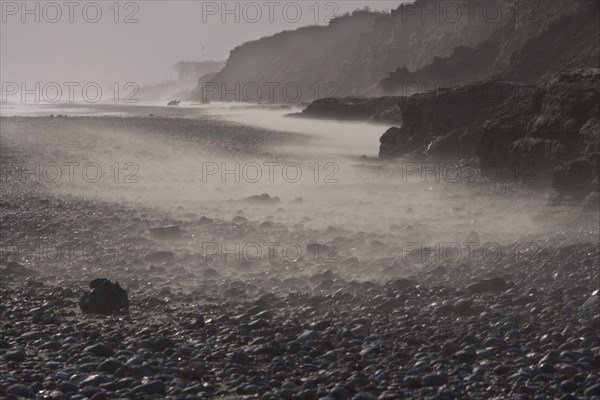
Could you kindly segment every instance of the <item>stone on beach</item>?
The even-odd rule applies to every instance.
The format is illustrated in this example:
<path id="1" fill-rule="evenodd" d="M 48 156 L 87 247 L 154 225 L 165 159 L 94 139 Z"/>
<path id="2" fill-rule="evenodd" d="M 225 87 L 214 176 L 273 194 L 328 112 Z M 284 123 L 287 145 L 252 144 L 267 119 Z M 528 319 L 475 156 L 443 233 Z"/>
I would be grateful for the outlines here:
<path id="1" fill-rule="evenodd" d="M 129 307 L 128 295 L 126 290 L 122 289 L 118 283 L 105 279 L 103 281 L 95 280 L 91 282 L 90 286 L 94 285 L 91 291 L 84 294 L 79 301 L 79 305 L 83 314 L 100 314 L 105 315 L 116 314 L 127 311 Z"/>
<path id="2" fill-rule="evenodd" d="M 495 292 L 499 292 L 505 290 L 507 286 L 507 282 L 502 278 L 497 277 L 495 278 L 481 280 L 481 281 L 468 285 L 465 290 L 475 293 Z"/>
<path id="3" fill-rule="evenodd" d="M 174 261 L 175 257 L 175 254 L 169 251 L 158 251 L 150 254 L 145 257 L 145 261 L 152 263 L 162 263 Z"/>
<path id="4" fill-rule="evenodd" d="M 161 240 L 173 240 L 180 239 L 182 234 L 181 230 L 179 226 L 166 226 L 164 227 L 157 227 L 149 229 L 150 236 L 154 239 Z"/>

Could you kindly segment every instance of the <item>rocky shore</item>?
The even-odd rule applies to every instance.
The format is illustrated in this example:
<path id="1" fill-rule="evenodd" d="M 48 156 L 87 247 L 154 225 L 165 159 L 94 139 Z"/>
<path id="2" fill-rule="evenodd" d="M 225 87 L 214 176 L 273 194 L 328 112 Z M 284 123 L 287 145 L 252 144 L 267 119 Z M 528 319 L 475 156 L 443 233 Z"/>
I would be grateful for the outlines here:
<path id="1" fill-rule="evenodd" d="M 297 27 L 234 47 L 226 63 L 178 63 L 179 79 L 141 88 L 140 100 L 162 98 L 165 91 L 180 90 L 164 105 L 118 102 L 29 104 L 25 82 L 0 117 L 0 398 L 61 400 L 156 399 L 365 400 L 600 400 L 600 123 L 598 0 L 486 0 L 476 1 L 414 0 L 387 12 L 364 9 L 310 21 L 300 17 Z M 114 51 L 136 47 L 136 57 L 169 56 L 161 42 L 210 55 L 235 38 L 243 40 L 277 29 L 279 22 L 265 28 L 215 30 L 210 46 L 193 45 L 197 30 L 188 13 L 171 14 L 158 7 L 153 13 L 165 27 L 159 41 L 126 27 L 127 40 Z M 14 77 L 66 76 L 59 64 L 20 65 Z M 85 50 L 111 61 L 110 34 Z M 51 42 L 53 36 L 35 28 L 15 45 Z M 90 38 L 80 23 L 68 36 L 53 30 L 60 38 Z M 292 119 L 282 118 L 293 106 L 317 99 Z M 86 57 L 70 66 L 86 73 L 97 71 Z M 138 68 L 116 65 L 98 78 Z M 337 5 L 302 2 L 318 13 Z M 147 80 L 162 60 L 135 76 Z M 223 25 L 232 10 L 221 1 Z M 316 119 L 370 123 L 333 123 Z M 45 52 L 31 51 L 43 61 Z"/>
<path id="2" fill-rule="evenodd" d="M 0 290 L 2 338 L 0 342 L 0 396 L 9 399 L 154 399 L 358 399 L 600 399 L 599 253 L 597 243 L 583 239 L 570 244 L 546 237 L 539 248 L 502 244 L 503 258 L 477 256 L 471 261 L 430 261 L 414 264 L 383 256 L 390 249 L 381 233 L 365 244 L 364 231 L 346 235 L 327 228 L 344 246 L 333 252 L 335 261 L 309 256 L 320 250 L 330 257 L 333 244 L 311 241 L 318 232 L 268 220 L 256 220 L 238 215 L 231 219 L 194 214 L 182 209 L 171 212 L 125 203 L 119 204 L 61 195 L 37 186 L 7 181 L 0 202 L 3 243 Z M 218 241 L 233 237 L 241 241 L 272 237 L 302 243 L 307 255 L 292 262 L 277 258 L 256 262 L 222 261 L 195 243 L 203 237 Z M 398 228 L 414 240 L 427 234 L 417 225 Z M 582 214 L 578 223 L 584 239 L 593 227 L 585 224 L 593 214 Z M 64 245 L 73 251 L 57 252 L 48 243 Z M 118 288 L 99 277 L 118 282 Z M 5 160 L 20 156 L 3 154 Z M 474 231 L 469 239 L 479 240 Z"/>
<path id="3" fill-rule="evenodd" d="M 460 163 L 466 160 L 478 162 L 482 168 L 494 167 L 505 170 L 521 169 L 524 175 L 535 175 L 537 179 L 544 181 L 556 191 L 553 202 L 581 202 L 591 209 L 598 208 L 598 180 L 600 145 L 598 133 L 600 111 L 599 68 L 580 68 L 560 71 L 541 84 L 529 84 L 500 80 L 489 80 L 446 87 L 407 96 L 358 99 L 325 99 L 314 102 L 297 116 L 343 120 L 352 118 L 389 123 L 398 122 L 400 126 L 388 129 L 382 136 L 379 157 L 383 159 L 395 159 L 406 158 Z"/>
<path id="4" fill-rule="evenodd" d="M 493 263 L 429 266 L 406 278 L 358 281 L 347 278 L 339 265 L 320 265 L 321 273 L 301 265 L 287 266 L 297 270 L 293 277 L 274 263 L 268 271 L 227 271 L 196 267 L 176 253 L 173 260 L 102 262 L 81 269 L 58 266 L 35 270 L 10 262 L 2 268 L 2 379 L 0 394 L 7 399 L 28 398 L 63 399 L 156 398 L 367 399 L 485 399 L 489 398 L 542 399 L 591 399 L 600 396 L 600 360 L 598 276 L 598 245 L 587 243 L 522 254 L 517 262 L 500 265 Z M 90 279 L 109 276 L 130 292 L 128 314 L 107 316 L 83 315 L 76 305 Z M 3 211 L 20 207 L 2 202 Z M 146 221 L 140 220 L 123 229 L 130 230 Z M 108 212 L 101 204 L 95 211 Z M 258 227 L 250 220 L 243 225 Z"/>

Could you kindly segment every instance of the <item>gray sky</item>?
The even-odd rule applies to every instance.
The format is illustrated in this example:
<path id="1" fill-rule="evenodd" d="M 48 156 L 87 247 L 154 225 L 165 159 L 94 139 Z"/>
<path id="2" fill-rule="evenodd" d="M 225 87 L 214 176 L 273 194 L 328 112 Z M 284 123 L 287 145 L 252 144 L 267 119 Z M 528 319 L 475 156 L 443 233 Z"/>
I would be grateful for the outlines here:
<path id="1" fill-rule="evenodd" d="M 172 65 L 181 60 L 226 60 L 230 50 L 244 42 L 286 30 L 296 29 L 302 26 L 327 23 L 329 15 L 344 13 L 369 5 L 371 9 L 388 10 L 397 7 L 403 0 L 365 1 L 359 0 L 327 1 L 300 0 L 294 1 L 159 1 L 151 0 L 130 2 L 121 0 L 116 8 L 114 1 L 72 1 L 72 5 L 67 1 L 28 1 L 24 10 L 22 1 L 1 0 L 2 16 L 0 28 L 0 72 L 2 82 L 89 82 L 98 82 L 104 85 L 110 82 L 134 82 L 140 85 L 159 82 L 174 76 Z M 126 18 L 133 23 L 123 23 Z"/>

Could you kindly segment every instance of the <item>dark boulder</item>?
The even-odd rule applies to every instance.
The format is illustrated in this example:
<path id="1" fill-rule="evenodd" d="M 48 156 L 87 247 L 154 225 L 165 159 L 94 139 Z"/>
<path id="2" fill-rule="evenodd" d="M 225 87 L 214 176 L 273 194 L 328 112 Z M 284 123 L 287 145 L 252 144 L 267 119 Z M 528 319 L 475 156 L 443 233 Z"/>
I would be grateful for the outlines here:
<path id="1" fill-rule="evenodd" d="M 212 268 L 208 268 L 203 271 L 203 277 L 207 279 L 215 279 L 219 277 L 220 275 L 220 273 L 216 270 Z"/>
<path id="2" fill-rule="evenodd" d="M 416 286 L 415 282 L 408 279 L 400 278 L 398 279 L 397 279 L 386 282 L 385 286 L 395 289 L 400 290 L 405 289 Z"/>
<path id="3" fill-rule="evenodd" d="M 24 352 L 17 350 L 13 351 L 11 351 L 7 352 L 4 356 L 5 361 L 10 362 L 21 362 L 25 361 L 26 357 L 26 355 Z"/>
<path id="4" fill-rule="evenodd" d="M 250 196 L 244 199 L 244 201 L 250 203 L 260 205 L 278 204 L 281 202 L 280 198 L 276 196 L 272 197 L 269 194 L 265 193 L 263 194 Z"/>
<path id="5" fill-rule="evenodd" d="M 213 219 L 203 216 L 202 216 L 198 222 L 199 225 L 210 224 L 211 224 L 215 221 Z"/>
<path id="6" fill-rule="evenodd" d="M 12 385 L 6 389 L 6 392 L 14 398 L 17 396 L 20 396 L 17 398 L 29 398 L 34 397 L 31 388 L 23 384 L 18 383 Z"/>
<path id="7" fill-rule="evenodd" d="M 472 293 L 500 292 L 505 290 L 508 285 L 506 281 L 501 278 L 497 277 L 495 278 L 487 279 L 468 285 L 465 289 Z"/>
<path id="8" fill-rule="evenodd" d="M 13 261 L 12 261 L 0 266 L 0 276 L 29 276 L 37 274 L 37 271 L 28 268 L 23 265 Z"/>
<path id="9" fill-rule="evenodd" d="M 167 226 L 163 227 L 158 227 L 149 229 L 150 236 L 154 239 L 161 240 L 175 240 L 181 238 L 181 229 L 177 226 Z"/>
<path id="10" fill-rule="evenodd" d="M 163 351 L 167 349 L 175 347 L 175 342 L 168 338 L 163 337 L 156 339 L 154 342 L 154 349 L 158 351 Z"/>
<path id="11" fill-rule="evenodd" d="M 175 260 L 175 256 L 174 253 L 167 251 L 160 251 L 149 254 L 145 257 L 145 261 L 152 263 L 161 263 L 170 262 Z"/>
<path id="12" fill-rule="evenodd" d="M 84 349 L 84 353 L 88 353 L 92 354 L 97 357 L 111 357 L 114 353 L 111 347 L 106 344 L 102 343 L 100 343 L 93 345 L 89 346 Z"/>
<path id="13" fill-rule="evenodd" d="M 246 352 L 242 351 L 236 351 L 232 356 L 230 361 L 234 364 L 245 365 L 249 365 L 251 361 L 251 359 Z"/>
<path id="14" fill-rule="evenodd" d="M 166 388 L 165 383 L 159 380 L 155 380 L 147 383 L 141 384 L 131 389 L 130 393 L 136 397 L 143 395 L 164 395 L 166 392 Z"/>
<path id="15" fill-rule="evenodd" d="M 97 279 L 90 282 L 90 287 L 95 284 L 90 292 L 86 292 L 80 299 L 79 304 L 81 311 L 85 314 L 97 314 L 106 315 L 117 314 L 128 311 L 129 305 L 127 291 L 121 288 L 118 282 L 114 282 L 107 279 Z"/>

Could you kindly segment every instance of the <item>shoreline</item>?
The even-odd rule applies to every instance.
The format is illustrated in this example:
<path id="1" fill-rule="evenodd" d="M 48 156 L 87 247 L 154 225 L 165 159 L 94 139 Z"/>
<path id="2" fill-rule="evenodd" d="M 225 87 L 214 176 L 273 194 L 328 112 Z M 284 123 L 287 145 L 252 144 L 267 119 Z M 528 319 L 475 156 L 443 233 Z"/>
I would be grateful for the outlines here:
<path id="1" fill-rule="evenodd" d="M 0 386 L 0 396 L 54 396 L 60 398 L 152 398 L 150 392 L 171 398 L 293 398 L 314 399 L 339 395 L 383 398 L 422 398 L 447 392 L 501 396 L 526 395 L 533 389 L 520 383 L 524 378 L 542 382 L 535 390 L 553 398 L 563 393 L 566 380 L 575 394 L 593 393 L 599 383 L 600 351 L 597 289 L 599 253 L 592 226 L 599 216 L 557 206 L 555 218 L 571 223 L 548 237 L 543 214 L 512 189 L 486 194 L 494 185 L 438 185 L 432 194 L 426 185 L 393 183 L 376 171 L 361 167 L 341 173 L 337 199 L 331 186 L 315 186 L 315 194 L 306 193 L 306 184 L 271 186 L 270 195 L 245 197 L 246 192 L 225 192 L 228 202 L 190 196 L 188 203 L 148 201 L 157 194 L 143 178 L 135 189 L 138 197 L 126 197 L 125 192 L 105 193 L 112 185 L 93 187 L 89 193 L 73 186 L 64 191 L 7 175 L 0 198 L 3 256 L 0 264 L 3 331 L 2 348 L 4 382 Z M 197 157 L 193 134 L 185 133 L 190 121 L 179 120 L 181 131 L 146 132 L 149 119 L 128 119 L 141 125 L 121 133 L 102 117 L 97 130 L 91 130 L 90 118 L 53 118 L 54 129 L 48 119 L 18 120 L 18 131 L 2 129 L 2 162 L 21 162 L 37 153 L 30 144 L 45 134 L 44 151 L 84 156 L 89 153 L 77 141 L 100 135 L 92 155 L 147 153 L 146 164 L 178 141 Z M 112 279 L 128 292 L 129 312 L 107 317 L 82 314 L 77 304 L 93 279 Z M 517 242 L 495 240 L 484 227 L 494 221 L 493 204 L 500 215 L 505 209 L 523 207 L 530 224 L 539 223 L 539 230 L 526 228 Z M 474 253 L 463 252 L 457 259 L 449 240 L 458 232 L 457 243 L 481 242 Z M 368 191 L 362 173 L 370 177 L 376 196 L 351 199 L 357 185 Z M 248 138 L 258 134 L 267 143 L 282 136 L 242 127 Z M 444 200 L 433 204 L 422 204 L 421 191 Z M 167 170 L 168 164 L 159 162 L 150 177 Z M 294 191 L 304 192 L 304 200 L 296 203 Z M 518 230 L 518 224 L 506 220 L 506 229 Z M 139 127 L 144 141 L 132 141 Z M 250 186 L 248 192 L 258 194 L 263 186 Z M 386 207 L 397 211 L 395 218 L 385 213 Z M 501 221 L 496 221 L 493 230 L 501 230 Z M 165 186 L 167 196 L 177 188 Z M 162 143 L 159 154 L 150 150 Z"/>

